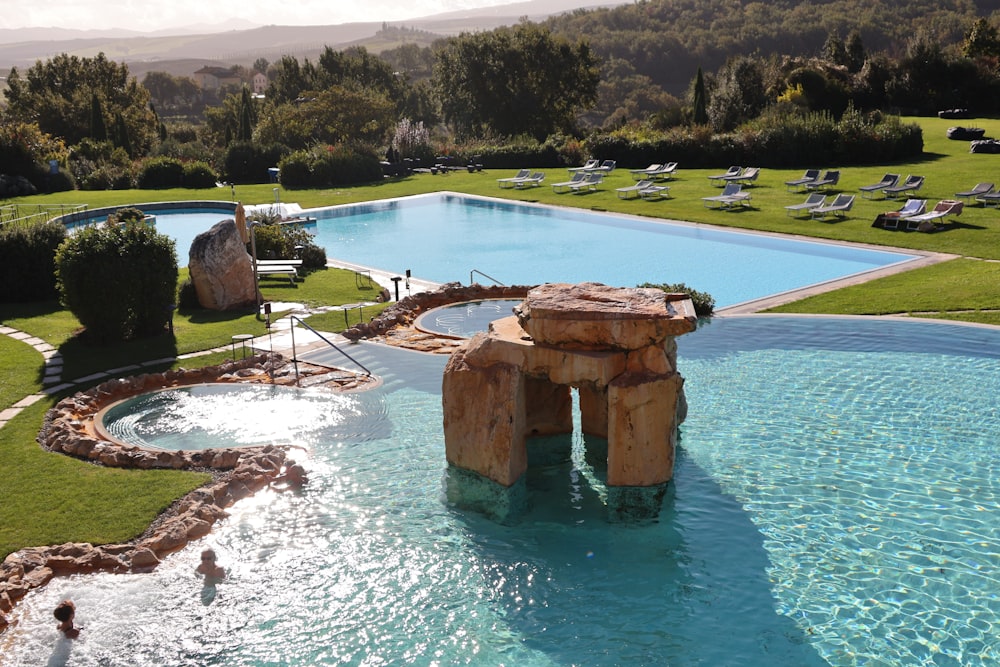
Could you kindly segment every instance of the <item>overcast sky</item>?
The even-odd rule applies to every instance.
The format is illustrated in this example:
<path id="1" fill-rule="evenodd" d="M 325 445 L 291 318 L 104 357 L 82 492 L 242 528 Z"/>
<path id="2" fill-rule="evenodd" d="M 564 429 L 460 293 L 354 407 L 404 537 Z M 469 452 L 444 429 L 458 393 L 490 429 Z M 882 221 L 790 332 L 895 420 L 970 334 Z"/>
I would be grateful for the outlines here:
<path id="1" fill-rule="evenodd" d="M 508 4 L 517 0 L 0 0 L 0 28 L 45 27 L 84 29 L 119 28 L 147 31 L 204 24 L 223 26 L 236 18 L 261 25 L 328 25 L 354 22 L 397 21 L 465 9 Z M 234 28 L 244 28 L 245 24 L 232 23 Z"/>

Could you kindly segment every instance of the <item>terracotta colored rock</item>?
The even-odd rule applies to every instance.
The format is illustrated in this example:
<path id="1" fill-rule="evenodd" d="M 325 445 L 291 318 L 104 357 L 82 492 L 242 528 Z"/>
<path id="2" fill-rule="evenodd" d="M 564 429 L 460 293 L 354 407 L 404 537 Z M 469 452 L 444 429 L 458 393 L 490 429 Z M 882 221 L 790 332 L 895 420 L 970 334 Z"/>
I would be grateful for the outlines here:
<path id="1" fill-rule="evenodd" d="M 134 572 L 149 572 L 153 570 L 160 564 L 160 560 L 153 551 L 147 548 L 137 548 L 132 552 L 131 559 L 131 570 Z"/>
<path id="2" fill-rule="evenodd" d="M 244 307 L 257 303 L 257 292 L 253 272 L 252 260 L 240 238 L 234 220 L 225 220 L 214 225 L 211 229 L 196 236 L 190 249 L 189 270 L 201 307 L 213 310 L 227 310 Z"/>

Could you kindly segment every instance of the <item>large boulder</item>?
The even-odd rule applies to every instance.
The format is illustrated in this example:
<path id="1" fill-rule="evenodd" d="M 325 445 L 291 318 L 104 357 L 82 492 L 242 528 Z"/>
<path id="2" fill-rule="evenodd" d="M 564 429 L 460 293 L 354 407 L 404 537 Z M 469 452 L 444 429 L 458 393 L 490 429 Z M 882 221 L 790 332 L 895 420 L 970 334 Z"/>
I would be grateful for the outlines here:
<path id="1" fill-rule="evenodd" d="M 235 221 L 231 219 L 216 223 L 211 229 L 196 236 L 191 246 L 188 267 L 200 306 L 214 310 L 228 310 L 242 308 L 259 303 L 254 279 L 252 261 L 239 234 Z"/>

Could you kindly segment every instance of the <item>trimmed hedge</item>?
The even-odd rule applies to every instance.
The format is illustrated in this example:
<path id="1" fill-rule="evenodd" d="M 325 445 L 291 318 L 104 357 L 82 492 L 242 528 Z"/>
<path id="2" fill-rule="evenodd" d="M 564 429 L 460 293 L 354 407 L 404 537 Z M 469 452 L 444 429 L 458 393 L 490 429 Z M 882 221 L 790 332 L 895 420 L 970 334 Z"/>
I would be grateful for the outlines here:
<path id="1" fill-rule="evenodd" d="M 0 302 L 17 302 L 22 303 L 52 300 L 58 296 L 56 281 L 55 262 L 56 251 L 66 238 L 66 229 L 60 222 L 48 221 L 33 223 L 10 223 L 0 226 Z"/>
<path id="2" fill-rule="evenodd" d="M 288 154 L 288 148 L 279 144 L 274 144 L 266 146 L 258 146 L 250 142 L 233 142 L 226 150 L 223 167 L 223 175 L 226 181 L 239 184 L 260 183 L 267 183 L 269 178 L 267 170 L 278 165 L 284 155 Z"/>
<path id="3" fill-rule="evenodd" d="M 281 185 L 289 189 L 304 188 L 323 188 L 382 180 L 383 175 L 382 166 L 377 156 L 371 151 L 344 145 L 336 146 L 319 146 L 308 149 L 296 151 L 284 157 L 279 163 Z"/>
<path id="4" fill-rule="evenodd" d="M 175 301 L 178 273 L 175 242 L 144 223 L 127 223 L 122 225 L 92 225 L 73 234 L 60 245 L 55 257 L 58 288 L 62 302 L 86 328 L 85 337 L 93 343 L 110 343 L 161 334 L 166 330 Z"/>

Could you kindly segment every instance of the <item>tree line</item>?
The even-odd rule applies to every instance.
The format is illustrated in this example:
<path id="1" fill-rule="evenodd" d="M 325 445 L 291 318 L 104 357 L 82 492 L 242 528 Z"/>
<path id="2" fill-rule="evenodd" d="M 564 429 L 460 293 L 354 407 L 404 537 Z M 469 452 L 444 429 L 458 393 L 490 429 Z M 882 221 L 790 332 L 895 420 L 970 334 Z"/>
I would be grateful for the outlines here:
<path id="1" fill-rule="evenodd" d="M 787 123 L 790 114 L 829 114 L 834 122 L 846 113 L 889 112 L 921 115 L 945 108 L 968 107 L 984 115 L 1000 110 L 1000 41 L 995 27 L 970 0 L 893 2 L 842 0 L 819 3 L 733 3 L 720 0 L 645 0 L 611 9 L 580 10 L 539 23 L 530 22 L 438 40 L 427 46 L 408 44 L 375 55 L 360 47 L 338 51 L 327 47 L 314 62 L 286 55 L 274 64 L 260 58 L 253 69 L 266 73 L 270 84 L 262 100 L 246 87 L 231 89 L 193 121 L 162 120 L 158 112 L 187 104 L 192 110 L 197 93 L 189 80 L 151 71 L 140 85 L 124 66 L 105 59 L 61 55 L 10 75 L 0 120 L 0 196 L 11 196 L 10 179 L 19 175 L 38 189 L 123 187 L 161 179 L 143 177 L 144 161 L 157 157 L 159 173 L 181 173 L 164 167 L 164 160 L 199 164 L 198 170 L 233 180 L 262 180 L 268 167 L 296 153 L 291 172 L 309 174 L 312 183 L 342 173 L 376 174 L 371 160 L 407 157 L 432 160 L 437 155 L 490 151 L 518 156 L 520 147 L 532 143 L 556 159 L 575 160 L 603 135 L 624 130 L 647 136 L 686 127 L 693 133 L 726 133 L 762 117 Z M 44 168 L 51 159 L 63 166 L 58 176 Z M 408 31 L 383 26 L 398 38 Z"/>

